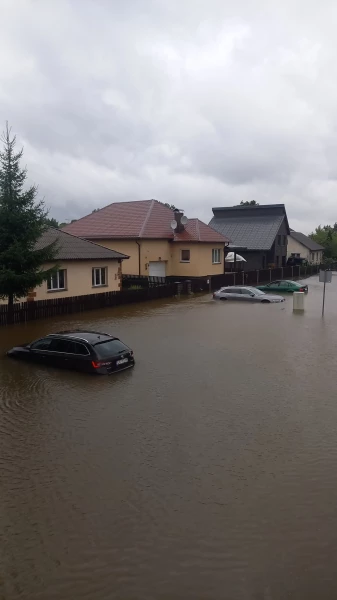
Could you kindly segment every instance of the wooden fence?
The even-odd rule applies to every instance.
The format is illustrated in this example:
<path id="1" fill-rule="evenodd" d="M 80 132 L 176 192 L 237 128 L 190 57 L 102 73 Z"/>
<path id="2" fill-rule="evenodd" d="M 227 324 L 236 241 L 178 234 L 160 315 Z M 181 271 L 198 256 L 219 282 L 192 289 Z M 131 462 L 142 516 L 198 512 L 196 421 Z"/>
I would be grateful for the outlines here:
<path id="1" fill-rule="evenodd" d="M 18 323 L 57 316 L 122 305 L 132 303 L 136 303 L 156 299 L 171 297 L 177 293 L 177 287 L 173 284 L 168 283 L 161 286 L 131 290 L 126 290 L 72 297 L 64 298 L 56 298 L 45 300 L 27 302 L 14 304 L 12 316 L 9 313 L 7 305 L 0 305 L 0 325 L 6 325 L 10 323 Z"/>
<path id="2" fill-rule="evenodd" d="M 165 277 L 150 276 L 128 275 L 122 274 L 122 283 L 123 289 L 127 289 L 139 287 L 149 288 L 150 287 L 156 287 L 159 285 L 163 285 L 169 282 Z"/>
<path id="3" fill-rule="evenodd" d="M 308 277 L 318 273 L 320 269 L 320 265 L 308 265 L 306 266 L 289 266 L 270 269 L 259 270 L 250 271 L 228 272 L 224 274 L 212 276 L 211 279 L 210 288 L 213 290 L 220 287 L 235 285 L 248 285 L 254 286 L 271 282 L 271 281 L 280 279 L 295 280 Z"/>
<path id="4" fill-rule="evenodd" d="M 13 306 L 13 315 L 9 314 L 7 305 L 0 305 L 0 326 L 12 323 L 22 323 L 28 321 L 75 313 L 156 299 L 172 297 L 176 295 L 194 293 L 213 290 L 223 286 L 238 285 L 257 285 L 277 279 L 300 279 L 318 273 L 320 266 L 304 266 L 284 267 L 257 271 L 239 272 L 235 273 L 231 272 L 210 277 L 188 279 L 180 277 L 152 278 L 133 276 L 123 276 L 123 286 L 125 280 L 132 282 L 130 290 L 124 288 L 120 291 L 64 298 L 54 298 L 46 300 L 18 303 Z"/>

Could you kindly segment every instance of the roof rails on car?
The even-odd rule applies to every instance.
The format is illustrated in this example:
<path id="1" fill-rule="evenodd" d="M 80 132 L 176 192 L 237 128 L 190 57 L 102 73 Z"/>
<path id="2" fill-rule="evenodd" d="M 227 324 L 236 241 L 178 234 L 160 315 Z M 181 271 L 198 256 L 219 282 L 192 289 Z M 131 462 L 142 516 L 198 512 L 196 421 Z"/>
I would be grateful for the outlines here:
<path id="1" fill-rule="evenodd" d="M 67 330 L 55 332 L 48 335 L 58 335 L 77 334 L 89 334 L 100 335 L 104 335 L 108 337 L 114 337 L 110 334 L 105 332 L 99 332 L 87 329 L 88 330 L 83 329 L 79 329 L 77 330 Z"/>

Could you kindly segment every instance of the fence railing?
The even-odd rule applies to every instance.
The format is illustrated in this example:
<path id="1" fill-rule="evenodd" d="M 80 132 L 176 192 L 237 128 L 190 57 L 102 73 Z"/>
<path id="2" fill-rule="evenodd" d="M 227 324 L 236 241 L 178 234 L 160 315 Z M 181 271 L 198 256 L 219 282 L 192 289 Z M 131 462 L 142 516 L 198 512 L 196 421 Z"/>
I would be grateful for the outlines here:
<path id="1" fill-rule="evenodd" d="M 274 280 L 283 279 L 295 280 L 308 277 L 318 273 L 320 269 L 320 265 L 313 265 L 299 266 L 288 266 L 271 269 L 257 270 L 251 271 L 227 272 L 224 274 L 211 276 L 210 288 L 214 289 L 217 287 L 236 285 L 251 285 L 253 286 L 268 283 Z"/>
<path id="2" fill-rule="evenodd" d="M 241 285 L 255 285 L 267 283 L 273 280 L 282 279 L 297 279 L 304 278 L 317 273 L 321 267 L 318 265 L 313 265 L 299 266 L 288 266 L 271 269 L 248 271 L 239 270 L 238 272 L 228 271 L 224 274 L 214 275 L 207 277 L 193 277 L 187 278 L 182 276 L 156 277 L 151 277 L 132 275 L 123 275 L 123 289 L 129 289 L 136 286 L 143 287 L 153 287 L 167 283 L 174 283 L 190 281 L 192 292 L 212 290 L 222 286 Z"/>
<path id="3" fill-rule="evenodd" d="M 118 291 L 65 298 L 56 298 L 45 300 L 15 303 L 11 312 L 6 304 L 0 305 L 0 326 L 12 323 L 22 323 L 28 321 L 75 313 L 156 299 L 172 297 L 177 295 L 195 293 L 217 289 L 222 286 L 239 285 L 256 285 L 278 279 L 301 279 L 317 273 L 321 267 L 317 266 L 303 266 L 285 267 L 255 271 L 251 271 L 234 273 L 230 272 L 223 274 L 200 278 L 166 277 L 168 278 L 153 277 L 123 276 L 123 287 L 125 281 L 132 282 L 128 289 Z"/>
<path id="4" fill-rule="evenodd" d="M 132 303 L 136 303 L 156 299 L 171 297 L 177 293 L 175 284 L 168 283 L 162 286 L 130 290 L 126 290 L 95 294 L 81 296 L 34 301 L 14 304 L 12 311 L 9 311 L 8 305 L 0 305 L 0 326 L 14 323 L 18 323 L 57 316 L 122 305 Z M 181 292 L 186 292 L 184 288 Z"/>
<path id="5" fill-rule="evenodd" d="M 122 285 L 123 289 L 128 289 L 156 287 L 159 285 L 165 285 L 167 282 L 167 278 L 163 277 L 151 276 L 127 275 L 122 275 Z"/>

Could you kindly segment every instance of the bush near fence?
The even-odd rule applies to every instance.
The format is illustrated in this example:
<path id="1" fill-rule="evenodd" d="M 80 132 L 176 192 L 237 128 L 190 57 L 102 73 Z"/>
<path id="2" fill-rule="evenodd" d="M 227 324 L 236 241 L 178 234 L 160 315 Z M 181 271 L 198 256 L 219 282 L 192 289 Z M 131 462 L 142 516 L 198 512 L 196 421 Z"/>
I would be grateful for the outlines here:
<path id="1" fill-rule="evenodd" d="M 300 266 L 233 273 L 229 272 L 207 278 L 197 278 L 169 277 L 165 278 L 155 277 L 123 276 L 123 289 L 119 291 L 64 298 L 54 298 L 46 300 L 18 303 L 14 305 L 12 319 L 9 314 L 7 305 L 0 305 L 0 326 L 12 323 L 17 323 L 92 310 L 157 299 L 172 297 L 176 295 L 202 292 L 217 289 L 224 286 L 237 285 L 256 285 L 266 283 L 276 279 L 300 279 L 318 273 L 320 266 Z M 128 282 L 129 289 L 125 289 L 125 282 Z"/>

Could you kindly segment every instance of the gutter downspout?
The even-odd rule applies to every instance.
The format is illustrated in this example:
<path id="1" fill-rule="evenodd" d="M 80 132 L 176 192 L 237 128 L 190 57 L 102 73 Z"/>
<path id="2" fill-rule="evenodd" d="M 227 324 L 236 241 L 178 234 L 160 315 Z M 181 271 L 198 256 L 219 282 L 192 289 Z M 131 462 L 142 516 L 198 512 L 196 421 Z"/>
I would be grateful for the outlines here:
<path id="1" fill-rule="evenodd" d="M 223 253 L 224 251 L 224 266 L 223 271 L 225 275 L 226 272 L 226 263 L 225 265 L 226 258 L 229 252 L 229 250 L 228 245 L 225 245 L 224 248 Z"/>
<path id="2" fill-rule="evenodd" d="M 141 248 L 140 244 L 136 239 L 136 243 L 138 246 L 138 258 L 139 268 L 138 266 L 139 270 L 139 276 L 141 276 Z"/>

